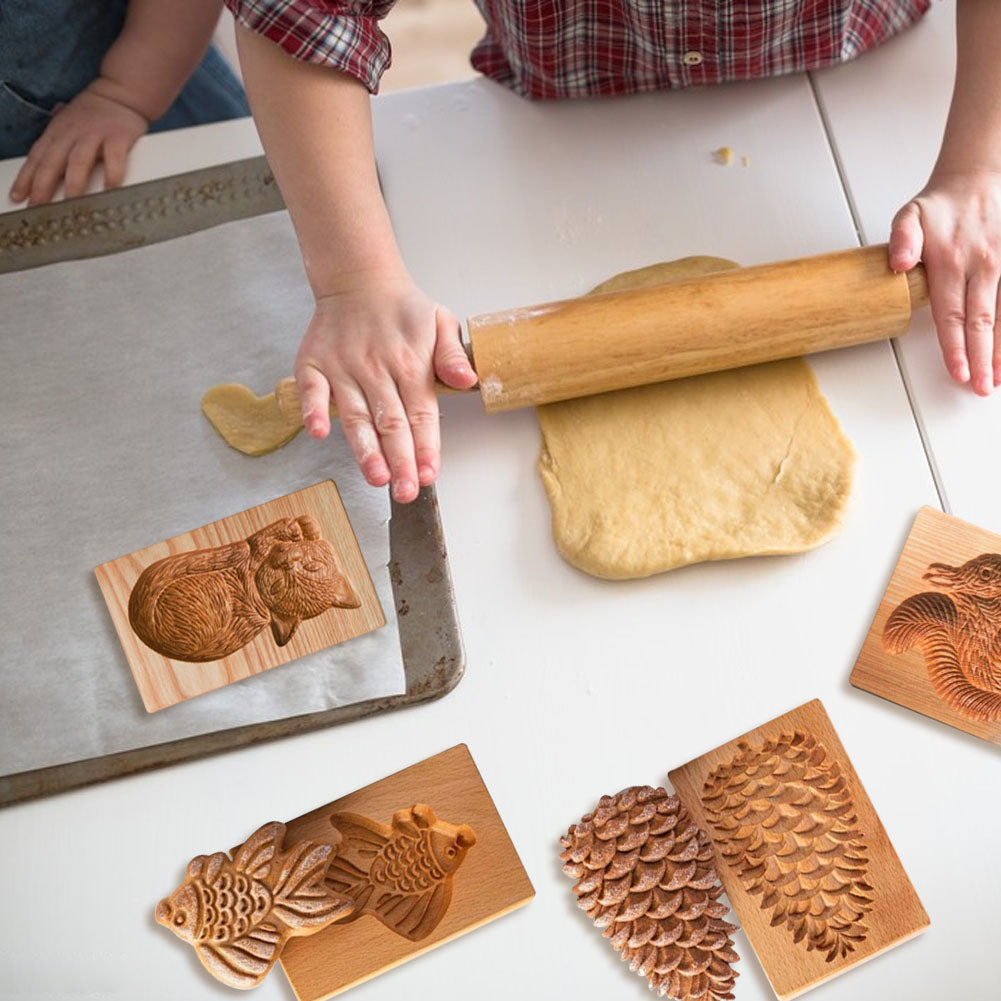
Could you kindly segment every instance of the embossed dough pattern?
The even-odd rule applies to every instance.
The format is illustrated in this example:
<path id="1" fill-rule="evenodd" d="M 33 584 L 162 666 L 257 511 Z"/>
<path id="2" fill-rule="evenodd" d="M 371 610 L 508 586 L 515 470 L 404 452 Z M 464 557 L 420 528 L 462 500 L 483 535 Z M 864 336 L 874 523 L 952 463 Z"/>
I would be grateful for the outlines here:
<path id="1" fill-rule="evenodd" d="M 579 903 L 634 972 L 646 977 L 652 990 L 682 1001 L 720 1001 L 731 998 L 736 975 L 731 965 L 738 960 L 730 934 L 736 927 L 723 920 L 730 909 L 718 899 L 723 893 L 714 865 L 712 844 L 706 832 L 696 827 L 679 799 L 653 787 L 630 787 L 614 797 L 602 797 L 595 811 L 584 816 L 561 840 L 563 872 L 578 880 L 573 889 Z"/>
<path id="2" fill-rule="evenodd" d="M 753 746 L 741 741 L 738 754 L 728 763 L 715 768 L 706 780 L 700 799 L 716 835 L 716 845 L 726 863 L 735 870 L 748 893 L 760 897 L 760 908 L 769 912 L 772 926 L 785 925 L 795 942 L 824 953 L 828 963 L 851 952 L 868 934 L 866 916 L 873 906 L 873 888 L 867 881 L 868 856 L 863 832 L 858 829 L 852 795 L 840 766 L 821 743 L 807 732 L 793 731 Z"/>
<path id="3" fill-rule="evenodd" d="M 889 653 L 900 654 L 916 646 L 920 648 L 933 689 L 948 705 L 969 719 L 991 722 L 1001 720 L 1001 555 L 987 552 L 957 567 L 942 563 L 932 563 L 922 577 L 941 591 L 919 593 L 906 598 L 890 614 L 882 634 L 882 646 Z"/>
<path id="4" fill-rule="evenodd" d="M 347 923 L 369 913 L 394 932 L 413 941 L 427 937 L 438 925 L 451 903 L 453 878 L 476 839 L 472 827 L 441 822 L 429 806 L 418 804 L 394 814 L 389 827 L 355 814 L 333 814 L 325 841 L 298 841 L 283 851 L 286 825 L 273 821 L 260 827 L 230 858 L 221 852 L 191 860 L 183 884 L 156 906 L 155 919 L 194 947 L 205 968 L 224 984 L 243 989 L 257 986 L 273 968 L 289 938 L 311 935 L 337 922 Z"/>
<path id="5" fill-rule="evenodd" d="M 356 609 L 361 603 L 332 545 L 321 537 L 319 524 L 309 514 L 274 522 L 244 540 L 210 549 L 198 550 L 171 555 L 144 568 L 129 597 L 129 621 L 136 634 L 147 646 L 164 656 L 180 661 L 201 662 L 220 660 L 245 646 L 269 625 L 276 645 L 286 646 L 303 620 L 312 618 L 331 608 Z"/>

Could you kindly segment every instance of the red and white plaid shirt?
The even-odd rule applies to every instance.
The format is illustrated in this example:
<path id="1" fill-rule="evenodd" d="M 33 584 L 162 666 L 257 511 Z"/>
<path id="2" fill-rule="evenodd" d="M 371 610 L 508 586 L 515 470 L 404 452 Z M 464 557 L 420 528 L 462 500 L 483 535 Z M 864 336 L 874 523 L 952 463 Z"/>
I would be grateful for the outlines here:
<path id="1" fill-rule="evenodd" d="M 929 9 L 930 0 L 503 0 L 475 0 L 489 27 L 470 57 L 474 68 L 524 96 L 541 99 L 609 95 L 741 80 L 804 71 L 849 60 L 915 22 Z M 333 67 L 361 80 L 373 93 L 390 61 L 390 44 L 378 25 L 396 0 L 225 0 L 240 23 L 274 41 L 296 58 Z"/>

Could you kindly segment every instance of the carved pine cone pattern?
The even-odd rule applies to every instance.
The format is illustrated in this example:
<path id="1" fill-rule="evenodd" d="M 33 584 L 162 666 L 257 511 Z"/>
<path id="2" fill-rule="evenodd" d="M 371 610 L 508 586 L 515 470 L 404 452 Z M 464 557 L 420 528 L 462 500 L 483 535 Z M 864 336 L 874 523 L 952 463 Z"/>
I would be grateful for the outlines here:
<path id="1" fill-rule="evenodd" d="M 747 892 L 760 898 L 761 909 L 771 911 L 771 926 L 785 925 L 796 942 L 825 953 L 827 963 L 847 955 L 869 934 L 864 915 L 873 908 L 872 887 L 866 880 L 868 859 L 863 833 L 859 830 L 851 793 L 839 764 L 812 735 L 797 730 L 753 747 L 741 741 L 736 757 L 715 769 L 706 780 L 701 798 L 723 859 L 736 871 Z"/>
<path id="2" fill-rule="evenodd" d="M 713 862 L 713 846 L 707 834 L 695 826 L 677 797 L 650 787 L 631 787 L 613 797 L 603 796 L 594 812 L 586 815 L 561 838 L 563 871 L 578 880 L 574 888 L 578 905 L 585 910 L 634 972 L 646 977 L 652 990 L 682 1001 L 721 1001 L 731 998 L 736 974 L 731 965 L 739 959 L 729 935 L 736 927 L 723 920 L 729 908 L 717 899 L 723 894 Z"/>

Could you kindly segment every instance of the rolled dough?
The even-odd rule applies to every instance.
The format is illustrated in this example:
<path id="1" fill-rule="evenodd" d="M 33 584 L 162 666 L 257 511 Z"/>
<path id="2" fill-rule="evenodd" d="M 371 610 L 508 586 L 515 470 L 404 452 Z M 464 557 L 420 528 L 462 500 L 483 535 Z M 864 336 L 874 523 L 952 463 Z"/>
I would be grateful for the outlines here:
<path id="1" fill-rule="evenodd" d="M 796 553 L 819 546 L 837 532 L 850 492 L 855 453 L 823 396 L 810 366 L 800 358 L 545 405 L 537 410 L 543 437 L 539 468 L 551 503 L 554 537 L 560 552 L 571 564 L 592 575 L 612 579 L 644 577 L 691 563 L 756 555 Z M 594 292 L 642 286 L 737 267 L 733 262 L 697 256 L 621 274 L 598 286 Z"/>
<path id="2" fill-rule="evenodd" d="M 302 428 L 302 420 L 291 420 L 284 415 L 273 392 L 259 398 L 246 386 L 236 383 L 223 383 L 212 386 L 203 396 L 201 410 L 228 444 L 247 455 L 258 456 L 274 451 L 293 439 Z"/>

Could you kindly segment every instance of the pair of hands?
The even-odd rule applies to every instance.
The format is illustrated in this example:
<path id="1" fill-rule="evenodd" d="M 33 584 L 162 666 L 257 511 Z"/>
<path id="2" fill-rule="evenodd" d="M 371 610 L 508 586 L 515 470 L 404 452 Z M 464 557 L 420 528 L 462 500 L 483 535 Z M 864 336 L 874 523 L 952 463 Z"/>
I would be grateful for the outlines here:
<path id="1" fill-rule="evenodd" d="M 302 400 L 304 423 L 311 436 L 322 439 L 330 432 L 329 405 L 333 399 L 358 464 L 369 483 L 379 487 L 391 482 L 394 499 L 407 503 L 436 478 L 441 463 L 435 378 L 456 389 L 471 389 L 477 378 L 462 348 L 458 320 L 421 291 L 401 267 L 386 273 L 368 274 L 346 283 L 344 289 L 319 298 L 296 360 L 295 373 Z M 891 228 L 889 262 L 894 271 L 908 271 L 922 259 L 928 271 L 932 311 L 946 368 L 956 382 L 969 383 L 978 395 L 989 396 L 1001 381 L 1001 172 L 981 170 L 934 173 L 925 189 L 898 212 Z M 32 148 L 10 191 L 12 200 L 35 205 L 50 201 L 63 179 L 67 198 L 81 195 L 97 162 L 103 160 L 106 189 L 122 184 L 128 153 L 150 123 L 140 114 L 103 93 L 100 78 L 55 113 L 48 127 Z"/>
<path id="2" fill-rule="evenodd" d="M 369 276 L 357 288 L 320 299 L 296 360 L 295 372 L 303 403 L 304 425 L 316 439 L 329 434 L 328 406 L 332 396 L 349 443 L 367 481 L 376 487 L 391 482 L 394 499 L 405 502 L 416 498 L 418 488 L 434 481 L 441 463 L 437 404 L 433 389 L 434 378 L 460 390 L 474 386 L 477 378 L 461 347 L 459 326 L 454 316 L 423 293 L 403 272 Z M 931 307 L 946 368 L 956 382 L 969 383 L 980 396 L 989 396 L 1001 380 L 1001 174 L 984 171 L 934 175 L 924 190 L 897 213 L 892 225 L 888 260 L 894 271 L 905 272 L 924 260 L 928 273 Z"/>
<path id="3" fill-rule="evenodd" d="M 57 107 L 48 126 L 32 147 L 9 192 L 11 200 L 18 203 L 26 201 L 30 207 L 52 201 L 60 182 L 65 181 L 65 197 L 70 198 L 82 195 L 98 160 L 104 164 L 104 184 L 106 189 L 120 186 L 123 180 L 128 155 L 138 138 L 148 131 L 149 123 L 140 113 L 101 92 L 104 86 L 100 77 L 70 101 Z"/>

